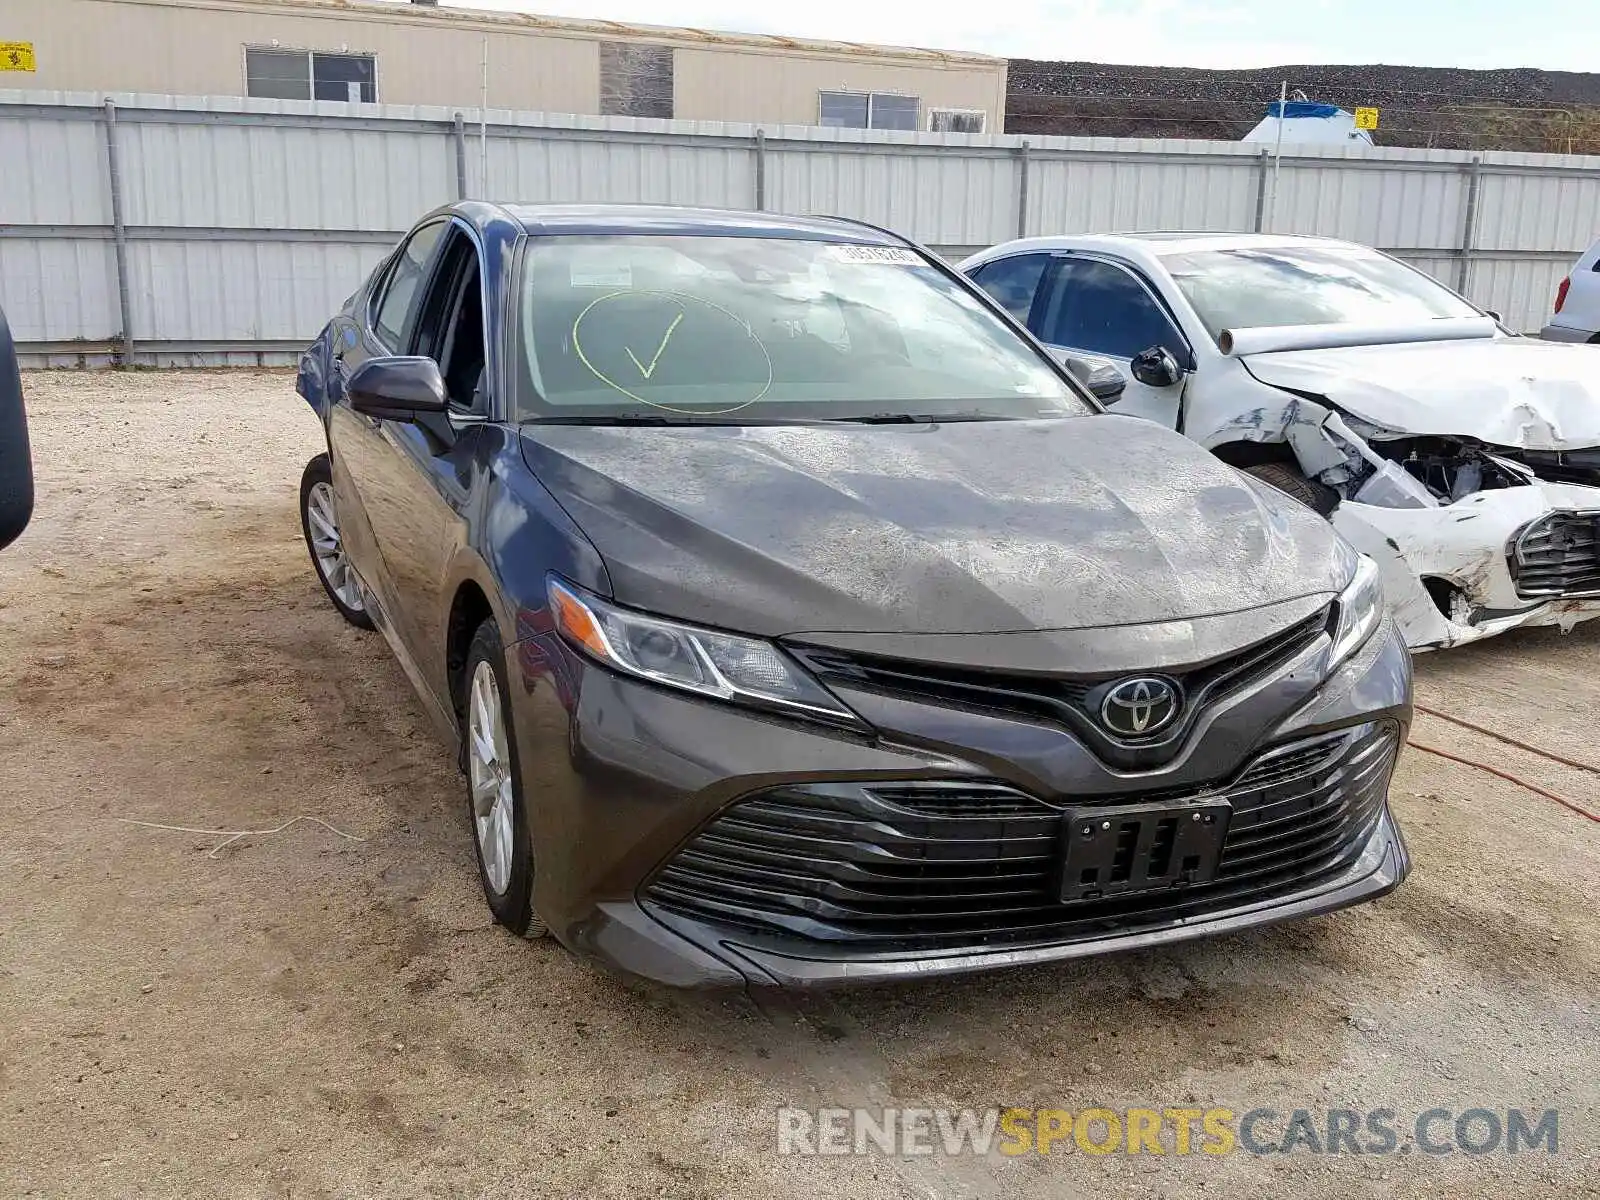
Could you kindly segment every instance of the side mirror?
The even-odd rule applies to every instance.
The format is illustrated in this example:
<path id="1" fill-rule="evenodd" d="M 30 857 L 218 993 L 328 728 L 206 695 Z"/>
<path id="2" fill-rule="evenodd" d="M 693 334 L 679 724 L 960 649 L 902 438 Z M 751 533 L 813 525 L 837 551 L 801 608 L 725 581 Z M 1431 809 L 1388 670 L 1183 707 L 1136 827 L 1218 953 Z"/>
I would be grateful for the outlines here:
<path id="1" fill-rule="evenodd" d="M 1185 372 L 1171 352 L 1159 345 L 1141 352 L 1132 359 L 1130 367 L 1134 379 L 1144 385 L 1153 388 L 1164 388 L 1173 386 L 1183 379 Z"/>
<path id="2" fill-rule="evenodd" d="M 1493 310 L 1488 310 L 1484 310 L 1486 314 L 1498 323 L 1504 324 L 1504 320 L 1501 314 Z"/>
<path id="3" fill-rule="evenodd" d="M 1122 395 L 1127 385 L 1127 379 L 1115 363 L 1108 360 L 1069 356 L 1063 361 L 1066 367 L 1096 398 L 1104 403 L 1112 403 Z"/>
<path id="4" fill-rule="evenodd" d="M 346 384 L 345 391 L 354 410 L 375 418 L 410 422 L 422 414 L 445 412 L 448 406 L 448 395 L 437 363 L 430 358 L 393 356 L 368 359 L 353 372 Z"/>
<path id="5" fill-rule="evenodd" d="M 0 549 L 12 543 L 26 527 L 32 515 L 34 497 L 32 465 L 17 357 L 14 344 L 4 314 L 0 311 Z"/>

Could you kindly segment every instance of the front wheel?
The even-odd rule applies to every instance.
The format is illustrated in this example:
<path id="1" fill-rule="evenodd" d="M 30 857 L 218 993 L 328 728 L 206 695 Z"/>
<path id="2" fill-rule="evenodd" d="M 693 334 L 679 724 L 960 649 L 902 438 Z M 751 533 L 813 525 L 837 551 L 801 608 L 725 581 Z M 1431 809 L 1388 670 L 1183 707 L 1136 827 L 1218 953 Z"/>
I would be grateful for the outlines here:
<path id="1" fill-rule="evenodd" d="M 516 934 L 539 938 L 547 929 L 533 913 L 531 901 L 534 863 L 509 709 L 504 650 L 496 623 L 491 619 L 481 623 L 472 640 L 462 677 L 461 734 L 465 749 L 469 809 L 482 888 L 495 920 Z"/>
<path id="2" fill-rule="evenodd" d="M 1269 462 L 1244 468 L 1245 472 L 1312 509 L 1326 518 L 1331 516 L 1339 501 L 1339 495 L 1333 488 L 1308 478 L 1294 466 L 1279 462 Z"/>
<path id="3" fill-rule="evenodd" d="M 300 508 L 303 532 L 317 575 L 334 606 L 345 620 L 362 629 L 371 630 L 375 627 L 367 610 L 364 587 L 346 557 L 337 516 L 329 455 L 323 452 L 310 460 L 303 473 L 300 491 Z"/>

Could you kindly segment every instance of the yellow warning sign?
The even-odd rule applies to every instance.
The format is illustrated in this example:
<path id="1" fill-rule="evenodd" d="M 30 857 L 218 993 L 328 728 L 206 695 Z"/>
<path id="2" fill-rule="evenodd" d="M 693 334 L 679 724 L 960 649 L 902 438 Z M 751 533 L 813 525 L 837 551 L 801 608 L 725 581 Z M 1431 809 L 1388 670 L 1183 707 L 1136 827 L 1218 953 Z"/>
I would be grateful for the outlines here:
<path id="1" fill-rule="evenodd" d="M 0 41 L 0 71 L 11 71 L 32 72 L 36 71 L 36 64 L 34 46 L 31 42 L 8 42 Z"/>
<path id="2" fill-rule="evenodd" d="M 1379 126 L 1379 109 L 1375 107 L 1357 107 L 1354 111 L 1355 124 L 1356 128 L 1364 130 L 1376 130 Z"/>

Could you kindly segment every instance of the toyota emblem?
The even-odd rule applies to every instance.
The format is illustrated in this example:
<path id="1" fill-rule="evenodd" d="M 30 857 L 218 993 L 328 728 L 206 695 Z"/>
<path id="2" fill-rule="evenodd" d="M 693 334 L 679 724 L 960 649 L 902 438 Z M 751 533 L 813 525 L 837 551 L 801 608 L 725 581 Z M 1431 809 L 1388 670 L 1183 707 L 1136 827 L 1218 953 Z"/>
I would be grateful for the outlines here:
<path id="1" fill-rule="evenodd" d="M 1175 684 L 1163 678 L 1152 676 L 1140 676 L 1121 681 L 1108 690 L 1100 706 L 1100 719 L 1105 728 L 1115 735 L 1126 738 L 1140 738 L 1154 735 L 1169 726 L 1178 716 L 1181 710 L 1180 694 Z"/>

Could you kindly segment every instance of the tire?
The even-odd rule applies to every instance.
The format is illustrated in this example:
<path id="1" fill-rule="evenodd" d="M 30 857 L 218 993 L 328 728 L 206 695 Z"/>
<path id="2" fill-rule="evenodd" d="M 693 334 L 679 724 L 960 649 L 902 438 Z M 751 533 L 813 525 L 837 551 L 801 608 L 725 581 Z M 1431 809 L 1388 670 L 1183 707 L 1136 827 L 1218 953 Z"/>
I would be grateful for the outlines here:
<path id="1" fill-rule="evenodd" d="M 1325 517 L 1330 517 L 1339 502 L 1339 495 L 1334 489 L 1306 477 L 1294 466 L 1279 461 L 1245 467 L 1244 471 Z"/>
<path id="2" fill-rule="evenodd" d="M 345 556 L 336 514 L 329 456 L 325 453 L 314 457 L 304 469 L 300 489 L 300 511 L 303 533 L 315 572 L 334 607 L 347 622 L 361 629 L 372 630 L 374 625 L 366 609 L 365 590 Z"/>
<path id="3" fill-rule="evenodd" d="M 513 933 L 532 938 L 542 937 L 548 929 L 532 912 L 533 854 L 513 726 L 503 645 L 494 620 L 483 621 L 472 638 L 461 678 L 460 729 L 467 769 L 466 800 L 481 886 L 494 919 Z"/>

